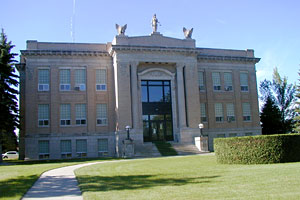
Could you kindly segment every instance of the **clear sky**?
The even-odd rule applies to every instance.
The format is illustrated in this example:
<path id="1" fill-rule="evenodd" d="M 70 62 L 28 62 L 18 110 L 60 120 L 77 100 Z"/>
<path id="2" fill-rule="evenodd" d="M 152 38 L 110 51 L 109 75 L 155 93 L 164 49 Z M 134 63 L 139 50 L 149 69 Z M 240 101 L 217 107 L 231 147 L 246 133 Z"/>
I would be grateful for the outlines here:
<path id="1" fill-rule="evenodd" d="M 26 49 L 26 40 L 37 40 L 43 42 L 72 42 L 71 31 L 71 19 L 73 15 L 73 31 L 75 42 L 86 43 L 104 43 L 111 42 L 116 34 L 115 24 L 127 25 L 126 36 L 150 35 L 152 29 L 150 23 L 152 17 L 155 12 L 162 25 L 157 30 L 165 36 L 183 38 L 182 28 L 194 28 L 193 37 L 196 41 L 197 47 L 235 49 L 254 49 L 256 57 L 262 58 L 260 62 L 256 65 L 258 82 L 264 79 L 271 79 L 273 68 L 277 66 L 282 76 L 287 76 L 290 83 L 298 82 L 300 65 L 300 0 L 294 0 L 179 0 L 109 0 L 75 0 L 75 9 L 73 10 L 74 0 L 1 0 L 0 27 L 4 29 L 8 37 L 16 47 L 13 51 L 17 53 L 22 49 Z"/>

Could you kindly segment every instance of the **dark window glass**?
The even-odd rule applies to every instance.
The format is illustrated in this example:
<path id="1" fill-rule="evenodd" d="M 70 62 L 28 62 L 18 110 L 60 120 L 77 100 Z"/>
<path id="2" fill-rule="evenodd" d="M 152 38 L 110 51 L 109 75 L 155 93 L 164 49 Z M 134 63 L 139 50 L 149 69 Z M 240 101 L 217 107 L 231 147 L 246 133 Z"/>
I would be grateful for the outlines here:
<path id="1" fill-rule="evenodd" d="M 164 89 L 164 95 L 165 97 L 164 102 L 171 102 L 170 87 L 169 86 L 165 86 Z"/>
<path id="2" fill-rule="evenodd" d="M 164 115 L 150 115 L 150 120 L 164 120 Z"/>
<path id="3" fill-rule="evenodd" d="M 147 86 L 142 86 L 142 102 L 148 102 L 148 95 L 147 90 Z"/>

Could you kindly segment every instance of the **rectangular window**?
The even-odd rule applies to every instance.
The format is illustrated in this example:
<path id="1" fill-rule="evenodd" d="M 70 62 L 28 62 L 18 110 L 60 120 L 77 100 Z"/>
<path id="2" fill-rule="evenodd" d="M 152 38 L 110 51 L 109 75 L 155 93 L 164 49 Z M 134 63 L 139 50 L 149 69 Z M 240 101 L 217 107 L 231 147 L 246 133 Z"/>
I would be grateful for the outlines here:
<path id="1" fill-rule="evenodd" d="M 229 137 L 237 137 L 237 133 L 229 133 Z"/>
<path id="2" fill-rule="evenodd" d="M 241 72 L 240 75 L 240 79 L 241 91 L 248 91 L 248 73 L 245 72 Z"/>
<path id="3" fill-rule="evenodd" d="M 86 125 L 86 104 L 77 104 L 75 105 L 76 117 L 76 125 Z"/>
<path id="4" fill-rule="evenodd" d="M 107 104 L 97 104 L 97 108 L 96 106 L 97 112 L 96 121 L 97 125 L 103 126 L 107 125 Z"/>
<path id="5" fill-rule="evenodd" d="M 38 72 L 38 91 L 49 91 L 49 70 L 47 69 L 39 69 Z"/>
<path id="6" fill-rule="evenodd" d="M 67 126 L 71 125 L 71 113 L 70 104 L 61 104 L 60 107 L 60 125 L 63 126 Z"/>
<path id="7" fill-rule="evenodd" d="M 106 74 L 106 69 L 97 69 L 96 72 L 96 90 L 99 91 L 106 91 L 107 87 Z"/>
<path id="8" fill-rule="evenodd" d="M 199 71 L 198 73 L 198 77 L 199 89 L 201 90 L 205 90 L 204 79 L 204 72 Z"/>
<path id="9" fill-rule="evenodd" d="M 85 139 L 80 139 L 76 140 L 76 151 L 77 157 L 86 157 L 87 155 L 87 140 Z"/>
<path id="10" fill-rule="evenodd" d="M 47 140 L 40 140 L 39 142 L 38 140 L 39 154 L 39 159 L 49 159 L 49 141 Z"/>
<path id="11" fill-rule="evenodd" d="M 108 154 L 108 139 L 98 139 L 98 155 L 99 157 L 103 156 L 107 156 Z"/>
<path id="12" fill-rule="evenodd" d="M 206 104 L 205 103 L 201 103 L 200 106 L 200 110 L 201 122 L 207 122 L 206 108 Z"/>
<path id="13" fill-rule="evenodd" d="M 224 75 L 224 81 L 225 87 L 225 91 L 232 91 L 233 89 L 232 75 L 233 74 L 229 72 L 225 72 Z"/>
<path id="14" fill-rule="evenodd" d="M 246 133 L 245 132 L 245 136 L 250 136 L 254 135 L 250 132 Z"/>
<path id="15" fill-rule="evenodd" d="M 216 137 L 219 138 L 225 138 L 227 136 L 224 134 L 217 134 Z"/>
<path id="16" fill-rule="evenodd" d="M 45 126 L 49 126 L 49 105 L 47 104 L 39 104 L 38 107 L 38 126 L 42 127 Z"/>
<path id="17" fill-rule="evenodd" d="M 81 91 L 85 91 L 86 89 L 86 70 L 84 69 L 76 69 L 75 72 L 75 90 Z"/>
<path id="18" fill-rule="evenodd" d="M 251 112 L 250 103 L 242 103 L 243 116 L 243 120 L 246 121 L 251 121 Z"/>
<path id="19" fill-rule="evenodd" d="M 71 140 L 61 140 L 61 146 L 60 144 L 61 150 L 61 157 L 64 158 L 68 158 L 72 157 L 72 151 L 71 144 Z"/>
<path id="20" fill-rule="evenodd" d="M 70 82 L 70 70 L 68 69 L 62 69 L 62 71 L 61 69 L 59 73 L 60 77 L 60 91 L 70 91 L 71 87 Z"/>
<path id="21" fill-rule="evenodd" d="M 235 121 L 235 115 L 234 104 L 232 103 L 228 103 L 230 104 L 226 104 L 227 117 L 227 121 L 230 122 Z"/>
<path id="22" fill-rule="evenodd" d="M 223 110 L 222 103 L 215 103 L 215 112 L 216 122 L 222 122 L 224 121 L 223 114 Z"/>
<path id="23" fill-rule="evenodd" d="M 220 73 L 216 72 L 213 72 L 212 75 L 213 87 L 215 91 L 217 91 L 221 90 L 221 86 Z"/>

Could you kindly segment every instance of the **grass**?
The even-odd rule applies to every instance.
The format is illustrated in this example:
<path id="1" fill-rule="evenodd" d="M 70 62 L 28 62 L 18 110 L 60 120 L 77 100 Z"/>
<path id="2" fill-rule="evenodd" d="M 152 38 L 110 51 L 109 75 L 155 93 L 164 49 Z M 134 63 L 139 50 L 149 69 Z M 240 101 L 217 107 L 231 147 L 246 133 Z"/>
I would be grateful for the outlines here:
<path id="1" fill-rule="evenodd" d="M 178 155 L 176 151 L 172 146 L 171 144 L 163 141 L 157 141 L 159 142 L 154 142 L 154 143 L 156 146 L 158 150 L 162 156 L 171 156 Z"/>
<path id="2" fill-rule="evenodd" d="M 85 162 L 99 161 L 101 159 L 82 159 L 60 160 L 28 161 L 8 160 L 4 160 L 3 165 L 0 165 L 0 199 L 11 200 L 16 199 L 20 199 L 35 182 L 43 172 L 47 171 L 51 169 L 77 164 Z"/>
<path id="3" fill-rule="evenodd" d="M 224 165 L 216 163 L 216 159 L 214 155 L 207 155 L 203 156 L 195 155 L 197 156 L 172 157 L 132 160 L 127 162 L 115 163 L 104 163 L 82 168 L 75 171 L 84 199 L 178 199 L 300 199 L 300 163 L 271 164 L 265 165 Z"/>

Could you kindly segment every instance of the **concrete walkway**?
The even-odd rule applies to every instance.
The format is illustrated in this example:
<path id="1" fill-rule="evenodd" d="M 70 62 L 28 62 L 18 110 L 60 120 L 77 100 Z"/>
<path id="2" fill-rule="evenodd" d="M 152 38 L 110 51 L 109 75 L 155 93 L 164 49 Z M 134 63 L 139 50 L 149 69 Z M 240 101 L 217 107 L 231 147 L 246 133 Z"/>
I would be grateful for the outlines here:
<path id="1" fill-rule="evenodd" d="M 111 162 L 116 162 L 127 161 L 125 160 L 118 160 L 114 161 L 102 161 L 90 163 L 81 164 L 70 166 L 54 169 L 43 173 L 40 177 L 35 183 L 27 192 L 21 200 L 35 200 L 39 199 L 48 200 L 83 200 L 83 198 L 80 189 L 79 189 L 77 180 L 73 171 L 79 168 L 96 164 Z"/>

